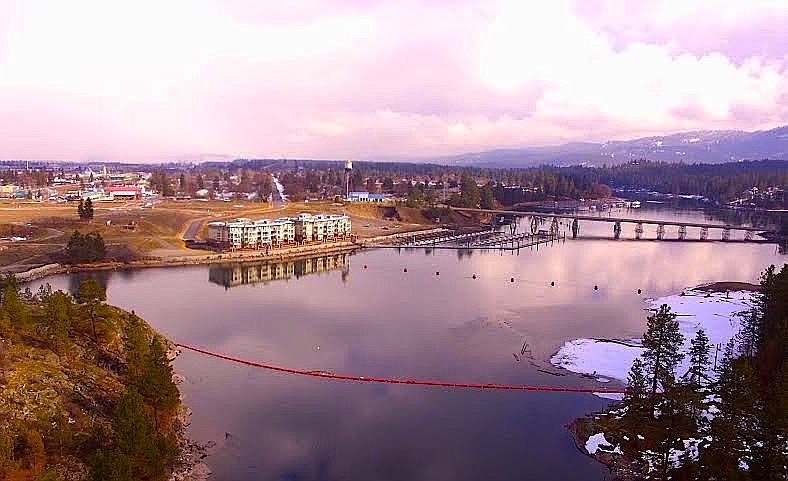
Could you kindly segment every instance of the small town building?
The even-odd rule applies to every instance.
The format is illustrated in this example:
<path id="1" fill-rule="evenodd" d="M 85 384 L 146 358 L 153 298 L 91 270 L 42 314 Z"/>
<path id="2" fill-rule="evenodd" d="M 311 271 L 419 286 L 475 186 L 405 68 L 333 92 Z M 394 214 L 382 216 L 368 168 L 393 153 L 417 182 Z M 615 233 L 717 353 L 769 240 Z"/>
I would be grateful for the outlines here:
<path id="1" fill-rule="evenodd" d="M 142 198 L 142 191 L 140 187 L 136 186 L 112 186 L 104 188 L 104 191 L 107 197 L 112 200 L 137 200 Z"/>
<path id="2" fill-rule="evenodd" d="M 376 193 L 372 193 L 365 191 L 355 191 L 349 193 L 347 200 L 351 202 L 359 202 L 378 203 L 387 201 L 388 197 L 384 194 Z"/>

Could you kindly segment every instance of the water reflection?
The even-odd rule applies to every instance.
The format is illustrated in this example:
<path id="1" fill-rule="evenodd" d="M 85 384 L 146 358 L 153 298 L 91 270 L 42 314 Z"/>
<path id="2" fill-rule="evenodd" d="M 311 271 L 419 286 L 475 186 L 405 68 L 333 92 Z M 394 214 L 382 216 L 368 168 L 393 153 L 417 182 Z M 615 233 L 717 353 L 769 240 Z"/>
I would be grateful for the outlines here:
<path id="1" fill-rule="evenodd" d="M 522 251 L 517 256 L 482 250 L 458 252 L 435 249 L 384 249 L 331 259 L 237 266 L 201 266 L 138 270 L 132 279 L 115 272 L 104 273 L 110 302 L 136 311 L 168 337 L 241 357 L 301 368 L 352 374 L 520 384 L 580 385 L 593 382 L 574 375 L 554 376 L 547 360 L 564 341 L 578 337 L 626 338 L 640 336 L 645 325 L 644 298 L 662 296 L 708 280 L 755 281 L 765 265 L 787 261 L 769 244 L 649 242 L 572 241 Z M 296 377 L 255 369 L 185 352 L 175 361 L 176 370 L 187 379 L 180 387 L 192 412 L 191 436 L 200 441 L 218 443 L 208 460 L 217 481 L 276 480 L 387 480 L 398 481 L 538 479 L 548 481 L 605 479 L 606 469 L 577 452 L 563 426 L 573 418 L 602 407 L 604 401 L 589 395 L 461 391 L 404 386 L 375 386 Z M 585 233 L 611 236 L 610 224 L 583 223 Z M 704 213 L 660 212 L 665 219 L 703 220 Z M 48 278 L 54 289 L 77 284 L 79 275 Z M 228 287 L 265 282 L 264 289 Z"/>
<path id="2" fill-rule="evenodd" d="M 318 256 L 290 261 L 254 263 L 210 266 L 208 276 L 210 282 L 229 288 L 241 285 L 264 283 L 293 278 L 297 279 L 303 276 L 341 269 L 343 273 L 342 280 L 346 282 L 350 264 L 350 253 L 340 253 L 330 255 Z"/>

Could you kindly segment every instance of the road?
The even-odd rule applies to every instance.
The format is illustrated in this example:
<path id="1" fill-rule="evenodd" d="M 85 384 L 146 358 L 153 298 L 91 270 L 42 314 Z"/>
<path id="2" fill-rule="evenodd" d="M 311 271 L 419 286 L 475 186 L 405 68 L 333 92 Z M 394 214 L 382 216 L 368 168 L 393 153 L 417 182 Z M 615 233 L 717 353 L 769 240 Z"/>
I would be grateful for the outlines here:
<path id="1" fill-rule="evenodd" d="M 183 241 L 197 241 L 196 236 L 200 229 L 205 219 L 196 219 L 191 222 L 185 231 L 182 237 Z"/>

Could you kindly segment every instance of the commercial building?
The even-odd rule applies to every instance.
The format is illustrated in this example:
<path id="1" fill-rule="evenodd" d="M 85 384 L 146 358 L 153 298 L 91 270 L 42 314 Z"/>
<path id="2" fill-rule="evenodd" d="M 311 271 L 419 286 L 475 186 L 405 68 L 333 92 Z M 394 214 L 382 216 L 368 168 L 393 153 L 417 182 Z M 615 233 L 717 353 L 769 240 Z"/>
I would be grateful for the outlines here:
<path id="1" fill-rule="evenodd" d="M 113 186 L 104 188 L 104 191 L 107 197 L 112 200 L 136 200 L 142 198 L 142 189 L 137 186 Z"/>
<path id="2" fill-rule="evenodd" d="M 351 222 L 349 217 L 345 215 L 318 215 L 302 214 L 295 218 L 289 218 L 285 217 L 273 220 L 263 219 L 253 221 L 247 218 L 240 218 L 230 222 L 212 222 L 208 224 L 208 242 L 219 247 L 234 249 L 259 249 L 268 247 L 330 241 L 348 238 L 351 232 Z"/>
<path id="3" fill-rule="evenodd" d="M 347 200 L 353 202 L 362 202 L 377 203 L 386 202 L 390 198 L 384 194 L 365 192 L 367 191 L 355 191 L 349 193 Z"/>

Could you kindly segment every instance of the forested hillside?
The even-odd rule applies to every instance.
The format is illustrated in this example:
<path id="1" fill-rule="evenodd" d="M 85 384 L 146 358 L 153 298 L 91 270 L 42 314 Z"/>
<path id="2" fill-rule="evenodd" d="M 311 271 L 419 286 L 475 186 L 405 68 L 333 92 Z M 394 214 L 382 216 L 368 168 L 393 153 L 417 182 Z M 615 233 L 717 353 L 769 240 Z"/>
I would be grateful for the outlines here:
<path id="1" fill-rule="evenodd" d="M 180 405 L 179 393 L 172 379 L 172 370 L 166 354 L 166 341 L 154 333 L 146 323 L 134 314 L 105 304 L 105 290 L 94 280 L 84 281 L 73 295 L 44 286 L 36 292 L 21 290 L 14 277 L 10 275 L 2 279 L 0 303 L 0 466 L 0 479 L 19 480 L 74 480 L 121 481 L 166 479 L 179 458 L 181 427 L 178 420 Z"/>

